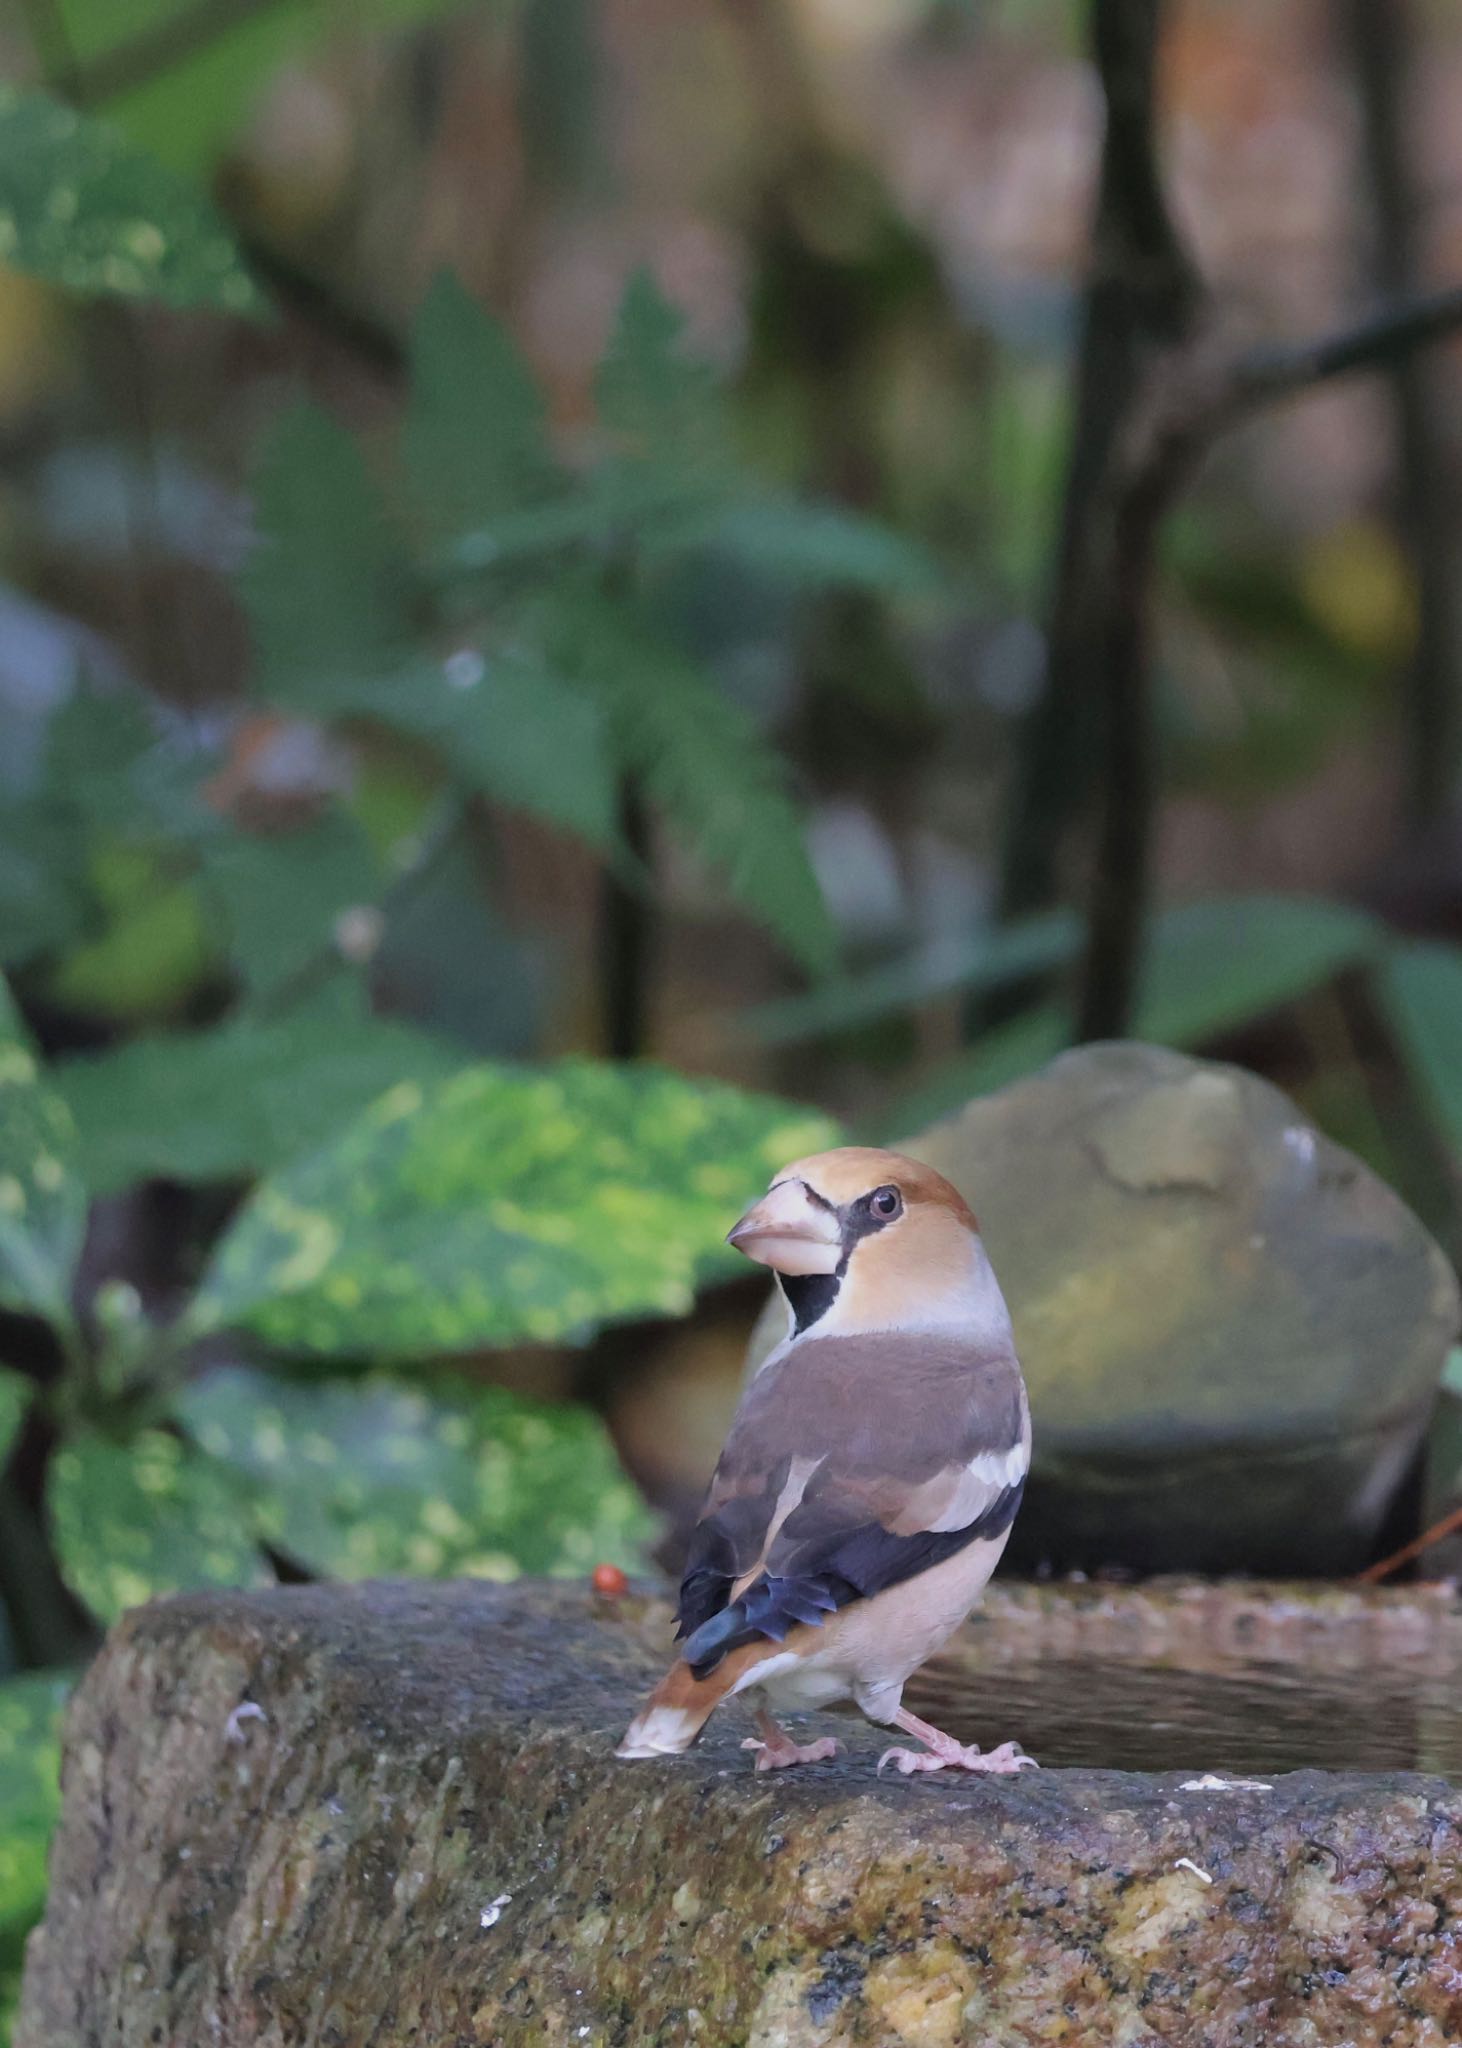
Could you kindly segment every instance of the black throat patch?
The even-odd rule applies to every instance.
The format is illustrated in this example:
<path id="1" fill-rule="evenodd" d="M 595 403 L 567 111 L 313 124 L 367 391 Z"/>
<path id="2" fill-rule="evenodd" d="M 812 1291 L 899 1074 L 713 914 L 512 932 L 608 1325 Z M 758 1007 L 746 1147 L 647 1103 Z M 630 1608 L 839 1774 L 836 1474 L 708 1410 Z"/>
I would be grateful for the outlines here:
<path id="1" fill-rule="evenodd" d="M 778 1274 L 778 1281 L 794 1318 L 794 1334 L 800 1335 L 828 1311 L 840 1290 L 842 1266 L 837 1271 L 829 1274 L 796 1275 Z"/>

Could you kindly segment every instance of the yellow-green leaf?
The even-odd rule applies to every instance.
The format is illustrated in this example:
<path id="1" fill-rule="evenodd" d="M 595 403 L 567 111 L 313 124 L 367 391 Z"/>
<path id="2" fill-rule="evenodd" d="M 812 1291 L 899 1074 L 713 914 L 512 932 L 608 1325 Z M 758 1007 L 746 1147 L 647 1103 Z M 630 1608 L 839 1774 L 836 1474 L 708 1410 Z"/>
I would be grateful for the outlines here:
<path id="1" fill-rule="evenodd" d="M 0 2040 L 8 2039 L 6 2025 L 18 1990 L 26 1935 L 40 1916 L 46 1893 L 48 1848 L 59 1809 L 60 1725 L 71 1679 L 51 1674 L 34 1674 L 0 1683 Z"/>
<path id="2" fill-rule="evenodd" d="M 85 1227 L 86 1199 L 75 1171 L 75 1132 L 68 1109 L 42 1082 L 39 1067 L 5 983 L 0 977 L 0 1306 L 55 1316 L 65 1315 L 71 1278 Z"/>
<path id="3" fill-rule="evenodd" d="M 435 1085 L 401 1084 L 368 1109 L 338 1140 L 262 1184 L 234 1221 L 205 1278 L 196 1309 L 201 1325 L 246 1327 L 278 1347 L 307 1353 L 415 1360 L 483 1345 L 579 1339 L 609 1320 L 686 1310 L 698 1280 L 735 1263 L 722 1238 L 742 1206 L 784 1162 L 835 1140 L 827 1118 L 783 1102 L 649 1068 L 576 1060 L 537 1070 L 480 1064 Z"/>
<path id="4" fill-rule="evenodd" d="M 268 1583 L 270 1577 L 253 1536 L 249 1491 L 239 1475 L 169 1433 L 148 1429 L 124 1444 L 92 1433 L 65 1444 L 51 1463 L 47 1499 L 56 1553 L 68 1585 L 99 1619 L 110 1624 L 130 1609 L 158 1595 L 190 1588 Z"/>
<path id="5" fill-rule="evenodd" d="M 204 1450 L 245 1477 L 254 1495 L 257 1527 L 269 1544 L 316 1574 L 351 1579 L 388 1575 L 514 1577 L 521 1571 L 577 1575 L 606 1560 L 632 1570 L 642 1565 L 653 1520 L 622 1470 L 598 1418 L 580 1406 L 533 1403 L 497 1388 L 435 1383 L 422 1389 L 386 1379 L 299 1381 L 240 1368 L 225 1368 L 186 1389 L 178 1417 Z"/>

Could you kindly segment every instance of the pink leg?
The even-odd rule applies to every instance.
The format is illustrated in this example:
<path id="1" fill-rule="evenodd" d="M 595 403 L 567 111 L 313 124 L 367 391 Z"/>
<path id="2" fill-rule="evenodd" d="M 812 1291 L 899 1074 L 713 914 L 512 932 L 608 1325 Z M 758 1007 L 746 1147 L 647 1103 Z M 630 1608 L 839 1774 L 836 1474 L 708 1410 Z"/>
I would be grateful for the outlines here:
<path id="1" fill-rule="evenodd" d="M 901 1707 L 893 1717 L 893 1724 L 928 1745 L 926 1752 L 900 1747 L 889 1748 L 879 1759 L 878 1772 L 891 1762 L 904 1775 L 950 1768 L 993 1774 L 1018 1774 L 1023 1768 L 1037 1768 L 1036 1760 L 1025 1755 L 1016 1743 L 1008 1742 L 988 1752 L 964 1745 Z"/>
<path id="2" fill-rule="evenodd" d="M 742 1748 L 757 1752 L 755 1769 L 759 1773 L 832 1758 L 838 1754 L 839 1746 L 835 1739 L 825 1738 L 806 1744 L 798 1744 L 780 1727 L 767 1710 L 761 1709 L 756 1717 L 761 1738 L 749 1738 L 742 1743 Z"/>

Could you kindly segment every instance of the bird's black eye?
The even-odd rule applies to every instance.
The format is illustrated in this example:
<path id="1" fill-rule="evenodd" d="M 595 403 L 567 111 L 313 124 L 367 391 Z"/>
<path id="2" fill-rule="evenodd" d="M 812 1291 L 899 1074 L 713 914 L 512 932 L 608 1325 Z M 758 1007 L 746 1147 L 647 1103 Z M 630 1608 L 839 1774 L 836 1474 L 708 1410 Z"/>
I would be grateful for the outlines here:
<path id="1" fill-rule="evenodd" d="M 890 1220 L 900 1213 L 902 1206 L 901 1196 L 897 1188 L 892 1186 L 885 1186 L 875 1191 L 869 1199 L 869 1206 L 872 1214 L 884 1221 Z"/>

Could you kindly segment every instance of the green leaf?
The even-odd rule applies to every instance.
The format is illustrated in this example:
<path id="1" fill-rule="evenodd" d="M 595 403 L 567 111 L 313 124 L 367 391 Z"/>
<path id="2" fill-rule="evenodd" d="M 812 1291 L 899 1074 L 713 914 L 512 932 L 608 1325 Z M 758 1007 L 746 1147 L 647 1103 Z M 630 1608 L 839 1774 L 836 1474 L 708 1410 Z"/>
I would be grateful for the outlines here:
<path id="1" fill-rule="evenodd" d="M 947 994 L 995 988 L 1066 964 L 1079 952 L 1083 929 L 1074 914 L 1056 910 L 1007 925 L 986 927 L 966 938 L 947 938 L 904 958 L 835 978 L 808 992 L 762 1005 L 743 1015 L 739 1025 L 767 1045 L 787 1044 L 870 1025 Z"/>
<path id="2" fill-rule="evenodd" d="M 937 571 L 927 554 L 916 544 L 876 522 L 828 505 L 807 505 L 790 498 L 761 495 L 736 499 L 681 518 L 646 540 L 646 554 L 705 550 L 731 557 L 741 567 L 766 574 L 795 587 L 846 585 L 896 593 L 923 593 L 937 587 Z"/>
<path id="3" fill-rule="evenodd" d="M 327 717 L 358 712 L 372 682 L 396 673 L 414 644 L 409 576 L 402 548 L 355 439 L 320 408 L 305 402 L 277 421 L 256 475 L 256 515 L 260 538 L 241 579 L 241 592 L 252 630 L 259 688 L 265 696 L 306 713 Z"/>
<path id="4" fill-rule="evenodd" d="M 213 964 L 197 894 L 190 876 L 179 872 L 177 846 L 163 842 L 151 845 L 104 838 L 89 864 L 89 879 L 99 930 L 51 966 L 44 979 L 45 992 L 52 1000 L 101 1018 L 144 1024 L 177 1012 Z"/>
<path id="5" fill-rule="evenodd" d="M 206 1276 L 195 1308 L 198 1325 L 246 1327 L 281 1349 L 408 1360 L 481 1346 L 581 1338 L 603 1323 L 640 1315 L 684 1313 L 698 1280 L 728 1267 L 722 1235 L 747 1198 L 786 1160 L 826 1146 L 833 1134 L 827 1119 L 784 1103 L 648 1068 L 573 1060 L 538 1071 L 483 1064 L 427 1088 L 404 1082 L 375 1104 L 334 1143 L 263 1184 L 235 1218 Z"/>
<path id="6" fill-rule="evenodd" d="M 390 1086 L 442 1079 L 463 1063 L 451 1045 L 414 1028 L 366 1013 L 353 983 L 343 978 L 313 1002 L 274 1019 L 245 1014 L 209 1031 L 138 1038 L 104 1054 L 62 1062 L 51 1076 L 75 1119 L 87 1180 L 99 1192 L 116 1192 L 152 1176 L 199 1183 L 249 1177 L 277 1168 L 323 1142 Z"/>
<path id="7" fill-rule="evenodd" d="M 1462 1399 L 1462 1344 L 1454 1344 L 1448 1351 L 1443 1367 L 1441 1378 L 1441 1386 L 1448 1392 Z"/>
<path id="8" fill-rule="evenodd" d="M 160 1430 L 145 1430 L 124 1444 L 94 1433 L 71 1439 L 56 1454 L 49 1474 L 47 1500 L 55 1551 L 67 1584 L 99 1620 L 110 1625 L 129 1609 L 161 1594 L 193 1588 L 265 1584 L 270 1578 L 252 1534 L 250 1494 L 242 1477 L 197 1449 Z"/>
<path id="9" fill-rule="evenodd" d="M 611 723 L 619 759 L 690 850 L 721 875 L 734 899 L 763 922 L 793 956 L 814 972 L 826 972 L 836 958 L 836 933 L 809 859 L 801 818 L 786 790 L 783 763 L 738 707 L 626 605 L 592 602 L 563 606 L 556 622 L 566 663 L 574 663 L 600 693 Z"/>
<path id="10" fill-rule="evenodd" d="M 357 36 L 441 11 L 455 0 L 349 0 L 348 8 L 332 0 L 277 0 L 262 8 L 233 7 L 226 18 L 209 16 L 203 26 L 225 32 L 198 36 L 186 47 L 173 35 L 169 63 L 148 62 L 148 44 L 159 34 L 166 42 L 179 25 L 177 0 L 63 0 L 70 45 L 83 72 L 107 74 L 131 51 L 143 60 L 127 68 L 144 81 L 107 100 L 119 127 L 175 168 L 202 179 L 213 171 L 220 151 L 238 134 L 254 104 L 281 67 L 328 36 L 338 49 L 342 27 Z M 293 181 L 330 174 L 288 154 L 286 168 Z M 265 155 L 266 175 L 284 172 Z"/>
<path id="11" fill-rule="evenodd" d="M 46 1894 L 49 1845 L 60 1810 L 59 1772 L 61 1724 L 71 1679 L 50 1674 L 33 1674 L 0 1683 L 0 2039 L 8 2038 L 3 2027 L 18 1993 L 26 1936 L 41 1916 Z"/>
<path id="12" fill-rule="evenodd" d="M 154 299 L 178 307 L 209 306 L 237 314 L 259 315 L 265 309 L 225 225 L 202 194 L 106 124 L 77 113 L 46 94 L 0 85 L 0 259 L 78 293 Z"/>
<path id="13" fill-rule="evenodd" d="M 229 954 L 253 998 L 268 995 L 337 949 L 342 914 L 373 905 L 385 882 L 382 866 L 364 830 L 345 812 L 336 807 L 302 829 L 265 837 L 240 831 L 218 833 L 200 848 L 206 886 L 223 911 L 229 930 Z"/>
<path id="14" fill-rule="evenodd" d="M 18 966 L 41 955 L 54 955 L 76 940 L 86 928 L 87 904 L 75 856 L 77 849 L 64 821 L 38 799 L 8 795 L 0 819 L 0 966 Z"/>
<path id="15" fill-rule="evenodd" d="M 1380 993 L 1389 1021 L 1410 1068 L 1425 1095 L 1452 1150 L 1462 1155 L 1462 950 L 1438 944 L 1410 944 L 1396 948 L 1384 962 L 1379 979 Z"/>
<path id="16" fill-rule="evenodd" d="M 553 491 L 558 480 L 545 435 L 542 396 L 524 360 L 502 327 L 490 319 L 452 273 L 440 272 L 419 310 L 411 341 L 411 393 L 404 434 L 404 452 L 415 499 L 434 533 L 445 534 L 514 514 Z"/>
<path id="17" fill-rule="evenodd" d="M 642 1565 L 653 1521 L 618 1463 L 602 1425 L 583 1407 L 535 1404 L 499 1389 L 452 1384 L 410 1389 L 387 1379 L 301 1382 L 241 1369 L 224 1369 L 187 1388 L 178 1417 L 205 1451 L 244 1474 L 256 1498 L 259 1529 L 269 1543 L 317 1575 L 354 1579 L 395 1574 L 515 1577 L 521 1572 L 580 1573 L 605 1560 L 632 1570 Z"/>
<path id="18" fill-rule="evenodd" d="M 303 405 L 279 424 L 261 468 L 257 490 L 261 542 L 241 584 L 254 635 L 258 687 L 264 696 L 313 717 L 376 719 L 430 744 L 457 781 L 602 844 L 612 836 L 613 784 L 601 707 L 526 652 L 463 646 L 438 663 L 420 659 L 412 571 L 354 439 L 318 408 Z"/>
<path id="19" fill-rule="evenodd" d="M 662 294 L 648 271 L 633 274 L 623 296 L 614 329 L 596 378 L 596 397 L 601 421 L 626 457 L 662 466 L 676 476 L 728 468 L 722 399 L 713 372 L 683 350 L 684 317 Z"/>
<path id="20" fill-rule="evenodd" d="M 1132 1036 L 1175 1046 L 1194 1044 L 1279 1008 L 1318 987 L 1346 967 L 1373 955 L 1383 936 L 1376 920 L 1358 911 L 1316 898 L 1251 895 L 1212 898 L 1166 912 L 1155 920 L 1139 994 Z"/>
<path id="21" fill-rule="evenodd" d="M 930 1124 L 956 1113 L 971 1099 L 995 1091 L 1039 1068 L 1070 1044 L 1070 1024 L 1063 1008 L 1053 1004 L 1034 1008 L 987 1033 L 964 1052 L 936 1067 L 881 1110 L 877 1126 L 893 1144 L 916 1135 Z"/>
<path id="22" fill-rule="evenodd" d="M 6 985 L 0 978 L 0 1307 L 34 1311 L 58 1320 L 68 1317 L 69 1287 L 86 1225 L 86 1197 L 75 1171 L 76 1136 L 70 1113 L 61 1099 L 41 1082 L 39 1068 Z"/>
<path id="23" fill-rule="evenodd" d="M 534 660 L 463 647 L 441 664 L 419 664 L 377 695 L 376 716 L 434 746 L 453 779 L 507 807 L 528 812 L 602 847 L 614 834 L 616 789 L 606 716 L 593 697 Z"/>
<path id="24" fill-rule="evenodd" d="M 0 1472 L 4 1469 L 22 1421 L 29 1406 L 34 1389 L 31 1381 L 23 1375 L 0 1367 Z"/>

